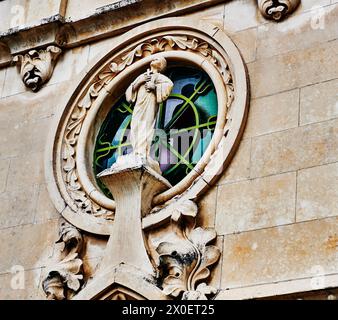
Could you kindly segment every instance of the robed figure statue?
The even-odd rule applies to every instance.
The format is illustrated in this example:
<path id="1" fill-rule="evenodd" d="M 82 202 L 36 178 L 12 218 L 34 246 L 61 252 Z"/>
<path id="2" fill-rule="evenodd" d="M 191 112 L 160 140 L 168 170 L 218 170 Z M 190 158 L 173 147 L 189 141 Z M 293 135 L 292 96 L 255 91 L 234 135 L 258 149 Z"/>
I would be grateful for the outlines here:
<path id="1" fill-rule="evenodd" d="M 169 96 L 173 87 L 172 81 L 167 77 L 161 73 L 166 69 L 167 63 L 164 57 L 159 57 L 151 61 L 149 69 L 135 79 L 128 88 L 126 92 L 126 98 L 128 102 L 135 102 L 134 108 L 131 121 L 130 141 L 133 149 L 132 153 L 143 158 L 146 158 L 150 165 L 155 168 L 156 171 L 159 171 L 159 166 L 157 162 L 150 157 L 150 151 L 155 129 L 155 125 L 159 104 L 165 101 Z"/>

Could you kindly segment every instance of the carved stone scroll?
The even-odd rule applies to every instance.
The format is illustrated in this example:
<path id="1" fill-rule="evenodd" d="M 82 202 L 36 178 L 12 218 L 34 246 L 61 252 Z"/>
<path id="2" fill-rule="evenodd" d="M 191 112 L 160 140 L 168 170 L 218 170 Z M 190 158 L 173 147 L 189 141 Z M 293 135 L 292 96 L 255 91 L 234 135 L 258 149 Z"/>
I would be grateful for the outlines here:
<path id="1" fill-rule="evenodd" d="M 17 63 L 19 69 L 20 75 L 24 84 L 34 92 L 38 91 L 44 83 L 45 83 L 49 80 L 53 72 L 56 61 L 61 52 L 61 49 L 55 46 L 49 46 L 45 49 L 35 50 L 31 50 L 27 53 L 23 55 L 18 55 L 13 58 L 13 62 Z"/>
<path id="2" fill-rule="evenodd" d="M 83 262 L 79 255 L 81 252 L 83 244 L 83 238 L 79 230 L 64 220 L 62 220 L 60 225 L 59 238 L 55 243 L 60 243 L 63 245 L 56 257 L 51 266 L 47 268 L 47 275 L 43 281 L 43 289 L 47 296 L 47 299 L 52 300 L 62 300 L 71 298 L 81 287 L 83 278 L 82 267 Z"/>
<path id="3" fill-rule="evenodd" d="M 220 250 L 215 246 L 210 244 L 216 237 L 216 232 L 212 229 L 194 228 L 195 224 L 195 220 L 198 210 L 197 206 L 191 199 L 179 204 L 173 211 L 171 218 L 172 227 L 179 239 L 175 242 L 162 242 L 156 249 L 159 255 L 159 265 L 161 284 L 164 293 L 174 298 L 180 298 L 183 300 L 207 300 L 209 296 L 215 295 L 217 291 L 214 287 L 207 285 L 206 281 L 210 274 L 209 267 L 216 263 L 219 259 L 220 255 Z"/>

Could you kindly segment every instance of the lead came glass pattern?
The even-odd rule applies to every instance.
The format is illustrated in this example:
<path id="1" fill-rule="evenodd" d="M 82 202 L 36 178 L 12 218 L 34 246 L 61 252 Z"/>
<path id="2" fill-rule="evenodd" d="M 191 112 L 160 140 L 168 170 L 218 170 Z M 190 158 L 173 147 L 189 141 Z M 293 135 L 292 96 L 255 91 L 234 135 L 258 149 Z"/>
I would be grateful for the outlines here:
<path id="1" fill-rule="evenodd" d="M 153 140 L 151 156 L 159 162 L 162 174 L 172 185 L 176 184 L 191 171 L 202 156 L 209 144 L 213 135 L 217 119 L 217 97 L 214 85 L 209 77 L 204 71 L 189 67 L 174 67 L 167 70 L 166 74 L 174 84 L 171 94 L 165 102 L 160 104 L 156 124 L 156 130 Z M 94 155 L 94 169 L 95 175 L 114 164 L 118 156 L 130 153 L 132 149 L 129 140 L 129 130 L 133 109 L 133 105 L 127 102 L 124 93 L 119 100 L 112 107 L 102 125 L 96 140 Z M 98 179 L 98 184 L 107 197 L 113 198 L 108 190 Z"/>

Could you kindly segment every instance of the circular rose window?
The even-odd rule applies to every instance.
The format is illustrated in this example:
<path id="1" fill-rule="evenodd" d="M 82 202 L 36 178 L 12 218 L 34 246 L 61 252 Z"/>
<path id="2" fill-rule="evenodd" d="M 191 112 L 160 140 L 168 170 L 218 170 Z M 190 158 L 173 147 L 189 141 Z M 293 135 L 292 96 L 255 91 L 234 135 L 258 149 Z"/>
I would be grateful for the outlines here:
<path id="1" fill-rule="evenodd" d="M 236 150 L 242 135 L 248 108 L 248 85 L 246 69 L 237 48 L 223 31 L 211 25 L 200 22 L 192 24 L 184 19 L 162 19 L 162 27 L 158 28 L 158 21 L 150 22 L 146 25 L 134 29 L 116 38 L 116 45 L 107 53 L 96 61 L 79 79 L 78 84 L 71 98 L 56 118 L 56 122 L 51 137 L 50 147 L 46 164 L 47 180 L 51 197 L 58 211 L 70 222 L 80 229 L 97 234 L 108 235 L 113 223 L 116 204 L 108 190 L 97 177 L 99 173 L 113 165 L 119 156 L 132 152 L 129 131 L 134 105 L 126 101 L 125 92 L 132 82 L 149 68 L 150 63 L 158 56 L 167 60 L 165 75 L 174 85 L 168 98 L 159 103 L 154 134 L 151 146 L 151 157 L 159 163 L 162 174 L 170 183 L 172 187 L 154 196 L 152 204 L 164 210 L 142 217 L 142 228 L 150 228 L 157 225 L 166 219 L 165 207 L 175 198 L 197 199 L 214 183 L 230 162 Z"/>
<path id="2" fill-rule="evenodd" d="M 217 97 L 215 88 L 209 76 L 203 71 L 196 68 L 179 66 L 170 68 L 166 72 L 166 76 L 170 78 L 174 84 L 171 94 L 165 102 L 160 104 L 156 122 L 156 128 L 152 145 L 151 156 L 159 162 L 162 175 L 174 186 L 193 169 L 205 152 L 212 138 L 217 120 Z M 124 94 L 112 107 L 103 123 L 96 140 L 93 163 L 95 175 L 112 166 L 119 156 L 132 152 L 130 141 L 130 126 L 133 109 L 133 104 L 126 101 Z M 101 189 L 108 197 L 112 197 L 109 191 L 98 178 L 97 182 Z"/>

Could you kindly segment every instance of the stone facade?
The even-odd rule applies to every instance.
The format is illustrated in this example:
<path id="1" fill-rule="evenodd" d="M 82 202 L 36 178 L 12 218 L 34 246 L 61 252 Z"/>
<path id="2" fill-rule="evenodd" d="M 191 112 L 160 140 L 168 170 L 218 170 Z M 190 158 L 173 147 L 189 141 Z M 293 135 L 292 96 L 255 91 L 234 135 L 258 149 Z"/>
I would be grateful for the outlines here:
<path id="1" fill-rule="evenodd" d="M 225 31 L 241 52 L 250 80 L 250 105 L 247 122 L 242 138 L 230 164 L 210 189 L 197 201 L 199 212 L 196 219 L 198 226 L 215 228 L 217 235 L 215 243 L 222 253 L 218 263 L 212 270 L 210 284 L 218 290 L 216 299 L 243 299 L 276 297 L 337 299 L 338 275 L 338 72 L 338 0 L 304 0 L 279 20 L 261 13 L 263 1 L 249 0 L 215 1 L 133 1 L 84 0 L 52 1 L 22 1 L 6 0 L 0 2 L 0 261 L 0 299 L 46 299 L 42 285 L 49 262 L 59 249 L 58 239 L 60 214 L 51 199 L 50 178 L 46 165 L 50 143 L 50 132 L 57 116 L 67 104 L 77 87 L 80 80 L 99 59 L 117 45 L 121 34 L 150 20 L 171 17 L 201 20 Z M 38 49 L 42 45 L 46 48 L 54 45 L 62 50 L 48 79 L 44 78 L 38 91 L 34 92 L 24 84 L 19 68 L 11 62 L 15 56 L 24 54 L 33 49 Z M 83 268 L 84 280 L 89 283 L 102 258 L 108 237 L 83 232 Z M 154 230 L 152 235 L 154 243 L 161 230 Z M 119 19 L 112 25 L 110 20 L 118 15 Z"/>

